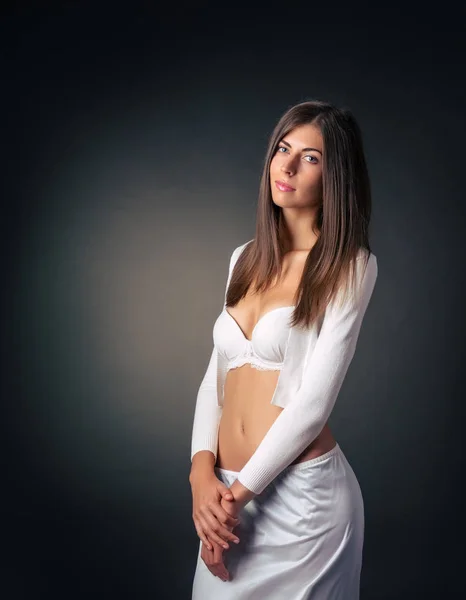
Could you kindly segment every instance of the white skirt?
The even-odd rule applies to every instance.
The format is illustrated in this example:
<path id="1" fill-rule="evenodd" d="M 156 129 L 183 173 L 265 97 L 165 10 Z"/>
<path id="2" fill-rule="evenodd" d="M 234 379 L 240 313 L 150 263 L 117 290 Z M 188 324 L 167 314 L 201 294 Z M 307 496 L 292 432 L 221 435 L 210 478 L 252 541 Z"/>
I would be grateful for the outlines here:
<path id="1" fill-rule="evenodd" d="M 191 600 L 359 600 L 364 532 L 364 507 L 362 493 L 354 472 L 338 444 L 332 450 L 316 458 L 288 466 L 258 495 L 239 512 L 240 524 L 234 529 L 240 540 L 239 544 L 229 543 L 230 548 L 224 551 L 224 562 L 231 579 L 225 582 L 211 573 L 200 556 L 202 544 L 200 540 Z M 237 478 L 238 472 L 215 467 L 216 476 L 228 486 Z"/>

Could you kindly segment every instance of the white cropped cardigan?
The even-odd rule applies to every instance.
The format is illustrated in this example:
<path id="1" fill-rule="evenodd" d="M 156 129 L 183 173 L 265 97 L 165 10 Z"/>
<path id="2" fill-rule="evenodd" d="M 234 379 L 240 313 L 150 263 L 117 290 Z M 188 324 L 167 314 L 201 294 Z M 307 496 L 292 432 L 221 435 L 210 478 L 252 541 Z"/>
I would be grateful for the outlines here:
<path id="1" fill-rule="evenodd" d="M 290 327 L 283 364 L 271 402 L 283 409 L 237 477 L 240 483 L 257 495 L 317 437 L 327 422 L 355 351 L 361 325 L 375 285 L 378 271 L 376 256 L 371 253 L 364 271 L 366 251 L 361 250 L 356 259 L 356 294 L 350 296 L 343 307 L 337 306 L 335 299 L 329 303 L 321 320 L 309 328 Z M 217 459 L 218 430 L 223 404 L 223 389 L 227 370 L 225 362 L 214 346 L 207 369 L 198 391 L 192 430 L 191 462 L 195 453 L 202 450 L 210 450 Z M 235 263 L 248 242 L 234 249 L 231 257 L 225 295 L 224 308 L 226 301 L 226 294 Z"/>

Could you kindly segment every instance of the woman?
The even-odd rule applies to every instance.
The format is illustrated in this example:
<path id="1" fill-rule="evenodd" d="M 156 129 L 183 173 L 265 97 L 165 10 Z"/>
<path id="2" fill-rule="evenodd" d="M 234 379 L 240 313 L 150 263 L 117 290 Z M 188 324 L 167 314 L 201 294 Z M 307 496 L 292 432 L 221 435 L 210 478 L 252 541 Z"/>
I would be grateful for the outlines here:
<path id="1" fill-rule="evenodd" d="M 371 193 L 360 130 L 351 112 L 321 101 L 307 101 L 292 107 L 281 117 L 270 138 L 260 187 L 255 238 L 235 249 L 231 256 L 223 311 L 213 325 L 214 350 L 198 393 L 193 426 L 190 481 L 193 497 L 193 519 L 200 541 L 192 598 L 196 600 L 223 599 L 356 600 L 359 596 L 364 530 L 364 504 L 357 478 L 327 423 L 354 353 L 362 322 L 377 279 L 377 261 L 369 246 L 368 233 L 371 211 Z"/>

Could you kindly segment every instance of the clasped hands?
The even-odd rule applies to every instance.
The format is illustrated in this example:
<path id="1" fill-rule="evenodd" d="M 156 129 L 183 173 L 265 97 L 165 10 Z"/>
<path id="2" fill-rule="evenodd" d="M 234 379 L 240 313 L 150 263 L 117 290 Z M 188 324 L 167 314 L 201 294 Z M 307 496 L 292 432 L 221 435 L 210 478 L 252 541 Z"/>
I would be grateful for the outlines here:
<path id="1" fill-rule="evenodd" d="M 229 545 L 226 540 L 237 544 L 241 540 L 232 532 L 239 523 L 238 515 L 241 509 L 241 504 L 237 501 L 233 499 L 229 501 L 228 497 L 222 496 L 219 504 L 230 517 L 223 521 L 220 521 L 215 531 L 216 531 L 219 541 L 208 536 L 207 543 L 202 540 L 201 557 L 209 570 L 224 581 L 227 581 L 231 578 L 229 572 L 225 565 L 223 552 L 229 550 Z"/>
<path id="2" fill-rule="evenodd" d="M 210 571 L 224 581 L 229 580 L 229 573 L 224 564 L 223 551 L 229 549 L 228 542 L 239 543 L 239 538 L 232 532 L 239 523 L 238 516 L 242 508 L 256 495 L 245 487 L 236 479 L 229 488 L 213 473 L 199 475 L 193 474 L 190 479 L 193 497 L 193 518 L 197 533 L 201 541 L 201 557 Z"/>

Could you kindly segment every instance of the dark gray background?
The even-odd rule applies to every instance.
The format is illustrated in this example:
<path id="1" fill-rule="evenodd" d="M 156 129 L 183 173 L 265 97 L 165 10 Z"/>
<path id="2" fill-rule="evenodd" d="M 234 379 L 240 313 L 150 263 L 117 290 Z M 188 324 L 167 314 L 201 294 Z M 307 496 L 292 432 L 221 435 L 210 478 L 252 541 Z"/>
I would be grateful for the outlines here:
<path id="1" fill-rule="evenodd" d="M 435 5 L 435 14 L 383 4 L 373 16 L 350 3 L 343 9 L 331 5 L 325 13 L 314 3 L 265 5 L 256 17 L 251 4 L 184 8 L 180 3 L 150 11 L 149 4 L 131 4 L 131 13 L 88 3 L 69 2 L 38 10 L 23 3 L 1 17 L 3 214 L 2 223 L 2 390 L 6 444 L 3 454 L 4 546 L 0 592 L 7 599 L 96 598 L 189 598 L 198 544 L 191 517 L 190 440 L 195 397 L 212 349 L 212 325 L 222 307 L 228 260 L 233 248 L 253 237 L 258 186 L 268 137 L 281 114 L 295 102 L 316 98 L 351 107 L 362 126 L 373 191 L 372 249 L 378 260 L 379 275 L 354 359 L 329 424 L 357 475 L 365 497 L 366 533 L 361 599 L 451 598 L 463 580 L 461 527 L 464 523 L 464 501 L 459 490 L 464 463 L 461 435 L 464 397 L 464 181 L 465 165 L 464 20 L 443 5 Z"/>

